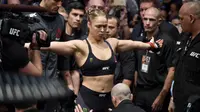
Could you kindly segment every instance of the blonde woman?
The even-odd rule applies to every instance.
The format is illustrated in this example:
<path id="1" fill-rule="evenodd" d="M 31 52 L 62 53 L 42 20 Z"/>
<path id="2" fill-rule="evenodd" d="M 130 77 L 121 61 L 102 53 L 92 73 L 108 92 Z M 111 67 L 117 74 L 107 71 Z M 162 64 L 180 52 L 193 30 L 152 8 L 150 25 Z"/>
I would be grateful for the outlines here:
<path id="1" fill-rule="evenodd" d="M 83 77 L 83 82 L 78 95 L 77 99 L 77 103 L 81 105 L 81 107 L 91 110 L 91 109 L 95 112 L 107 112 L 108 108 L 112 106 L 111 95 L 111 90 L 113 86 L 114 72 L 117 61 L 115 57 L 115 52 L 121 52 L 136 49 L 156 49 L 161 48 L 158 46 L 162 46 L 163 40 L 156 41 L 159 43 L 145 43 L 136 41 L 128 40 L 120 40 L 113 38 L 109 38 L 106 40 L 104 40 L 107 27 L 107 18 L 106 13 L 101 10 L 96 9 L 90 11 L 88 17 L 88 22 L 89 34 L 87 39 L 83 40 L 74 40 L 66 42 L 51 42 L 51 46 L 48 48 L 44 48 L 44 50 L 49 50 L 57 53 L 63 55 L 69 54 L 74 55 L 77 63 L 81 70 Z"/>

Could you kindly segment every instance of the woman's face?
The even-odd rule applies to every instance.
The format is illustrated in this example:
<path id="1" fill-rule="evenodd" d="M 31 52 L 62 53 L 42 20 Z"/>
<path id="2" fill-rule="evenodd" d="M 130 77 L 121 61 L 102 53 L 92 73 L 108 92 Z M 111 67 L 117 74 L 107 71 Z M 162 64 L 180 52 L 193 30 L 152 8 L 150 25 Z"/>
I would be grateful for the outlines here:
<path id="1" fill-rule="evenodd" d="M 106 36 L 107 32 L 107 20 L 106 16 L 99 16 L 93 19 L 89 22 L 88 23 L 89 32 L 92 36 L 98 40 L 105 38 L 103 37 Z"/>

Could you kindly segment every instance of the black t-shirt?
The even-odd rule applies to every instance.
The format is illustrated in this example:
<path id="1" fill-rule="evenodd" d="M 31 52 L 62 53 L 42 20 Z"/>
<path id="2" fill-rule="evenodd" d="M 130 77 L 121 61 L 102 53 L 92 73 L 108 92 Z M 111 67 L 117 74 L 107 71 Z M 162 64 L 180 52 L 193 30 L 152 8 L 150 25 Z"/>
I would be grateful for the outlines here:
<path id="1" fill-rule="evenodd" d="M 179 57 L 178 61 L 176 65 L 176 69 L 174 77 L 175 82 L 174 85 L 174 99 L 177 111 L 178 111 L 182 112 L 185 107 L 187 107 L 187 101 L 190 95 L 200 95 L 200 81 L 199 83 L 200 75 L 200 48 L 200 33 L 192 40 L 188 37 L 182 42 L 181 49 L 179 53 Z"/>
<path id="2" fill-rule="evenodd" d="M 24 46 L 13 40 L 11 40 L 8 38 L 2 38 L 3 47 L 2 50 L 2 68 L 5 70 L 3 71 L 7 70 L 12 71 L 18 71 L 20 67 L 21 68 L 25 67 L 29 62 L 28 51 Z"/>
<path id="3" fill-rule="evenodd" d="M 61 70 L 73 70 L 77 69 L 77 65 L 75 61 L 75 57 L 73 56 L 65 55 L 67 56 L 59 56 L 58 59 L 58 69 Z M 81 39 L 81 30 L 75 30 L 73 35 L 64 34 L 64 35 L 61 41 L 68 41 L 72 40 Z"/>
<path id="4" fill-rule="evenodd" d="M 64 39 L 60 41 L 68 41 L 78 39 L 82 38 L 81 37 L 81 32 L 83 31 L 79 30 L 74 30 L 74 33 L 71 35 L 65 34 L 63 38 Z"/>
<path id="5" fill-rule="evenodd" d="M 115 79 L 116 83 L 120 82 L 124 79 L 126 79 L 132 81 L 133 81 L 134 77 L 135 67 L 135 63 L 134 52 L 132 51 L 128 51 L 120 53 L 117 55 L 118 61 L 118 62 L 115 72 Z"/>
<path id="6" fill-rule="evenodd" d="M 175 48 L 175 41 L 171 40 L 169 36 L 166 34 L 160 33 L 155 36 L 154 35 L 155 41 L 159 39 L 164 39 L 163 47 L 161 49 L 160 53 L 153 53 L 152 51 L 142 50 L 137 50 L 136 53 L 136 66 L 138 73 L 138 77 L 137 82 L 138 86 L 146 86 L 150 87 L 161 86 L 164 84 L 164 81 L 168 73 L 168 68 L 173 66 L 172 63 L 173 56 L 175 51 L 174 46 Z M 142 70 L 146 70 L 145 67 L 147 67 L 147 70 L 148 71 L 144 71 Z M 140 39 L 143 40 L 145 39 Z M 141 36 L 140 38 L 142 38 Z M 147 64 L 148 66 L 146 66 Z"/>

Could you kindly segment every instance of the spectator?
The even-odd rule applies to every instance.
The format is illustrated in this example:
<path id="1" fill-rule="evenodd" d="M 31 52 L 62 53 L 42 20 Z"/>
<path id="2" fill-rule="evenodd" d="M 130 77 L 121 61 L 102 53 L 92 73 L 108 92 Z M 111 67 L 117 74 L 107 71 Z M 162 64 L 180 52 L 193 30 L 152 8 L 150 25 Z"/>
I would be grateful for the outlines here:
<path id="1" fill-rule="evenodd" d="M 161 21 L 168 21 L 168 15 L 167 11 L 163 8 L 162 10 L 161 8 Z"/>
<path id="2" fill-rule="evenodd" d="M 169 21 L 173 20 L 171 19 L 173 18 L 179 15 L 178 14 L 179 9 L 176 3 L 171 3 L 170 6 L 169 17 Z"/>
<path id="3" fill-rule="evenodd" d="M 117 83 L 121 82 L 128 85 L 130 87 L 132 87 L 132 83 L 134 79 L 133 80 L 134 76 L 134 69 L 135 69 L 134 65 L 135 61 L 134 59 L 134 55 L 133 51 L 125 51 L 127 52 L 119 53 L 116 55 L 118 61 L 117 66 L 115 72 L 115 82 L 113 83 Z M 118 34 L 119 20 L 114 16 L 108 16 L 108 26 L 107 24 L 108 36 L 110 38 L 115 38 L 120 39 L 120 36 Z"/>
<path id="4" fill-rule="evenodd" d="M 62 41 L 66 41 L 80 39 L 81 37 L 81 31 L 80 26 L 82 22 L 85 11 L 84 10 L 84 5 L 79 2 L 75 1 L 76 2 L 69 2 L 67 9 L 66 7 L 67 12 L 62 15 L 65 16 L 67 15 L 65 25 L 66 23 L 65 33 L 64 37 Z M 67 56 L 59 56 L 58 59 L 58 67 L 60 71 L 61 69 L 61 73 L 63 77 L 67 82 L 69 88 L 74 91 L 75 94 L 78 95 L 79 88 L 80 86 L 80 76 L 78 67 L 75 61 L 75 60 L 74 56 L 69 56 L 65 55 Z M 65 108 L 66 111 L 71 109 L 71 111 L 73 111 L 75 106 L 74 102 L 75 98 L 71 101 L 68 101 L 67 97 L 63 102 L 62 100 L 62 107 Z"/>
<path id="5" fill-rule="evenodd" d="M 180 34 L 182 33 L 181 22 L 179 18 L 177 17 L 179 16 L 177 16 L 173 18 L 171 22 L 178 30 Z"/>

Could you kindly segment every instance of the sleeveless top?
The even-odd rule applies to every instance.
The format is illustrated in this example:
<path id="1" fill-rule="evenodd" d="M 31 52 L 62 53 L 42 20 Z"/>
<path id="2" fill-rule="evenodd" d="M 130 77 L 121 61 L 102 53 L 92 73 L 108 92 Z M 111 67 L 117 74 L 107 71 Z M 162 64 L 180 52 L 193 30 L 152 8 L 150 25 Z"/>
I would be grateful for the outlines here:
<path id="1" fill-rule="evenodd" d="M 89 53 L 85 63 L 80 67 L 81 71 L 84 77 L 85 76 L 97 76 L 111 74 L 115 75 L 114 74 L 115 70 L 117 61 L 113 50 L 111 47 L 111 45 L 106 41 L 105 41 L 109 47 L 112 53 L 110 58 L 107 60 L 101 60 L 95 57 L 95 56 L 92 52 L 91 46 L 90 45 L 87 39 L 85 39 L 88 45 L 89 51 Z"/>

